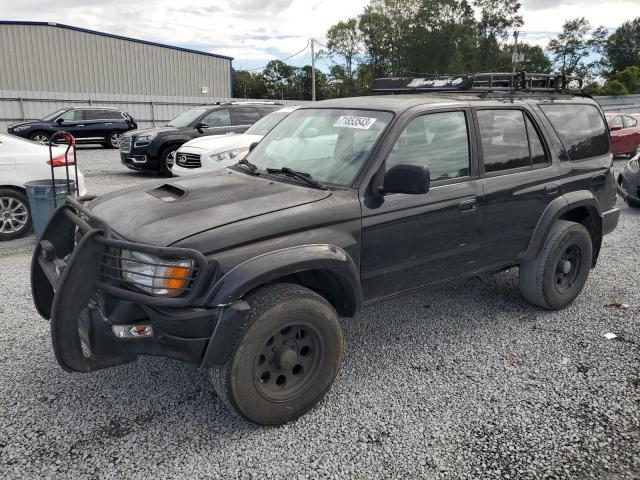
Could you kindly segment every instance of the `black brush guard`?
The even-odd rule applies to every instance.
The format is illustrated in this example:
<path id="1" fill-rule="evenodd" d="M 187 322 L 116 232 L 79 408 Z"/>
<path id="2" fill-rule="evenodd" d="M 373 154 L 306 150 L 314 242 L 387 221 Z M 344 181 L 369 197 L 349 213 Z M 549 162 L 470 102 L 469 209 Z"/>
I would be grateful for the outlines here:
<path id="1" fill-rule="evenodd" d="M 212 268 L 202 254 L 196 250 L 168 247 L 158 247 L 119 240 L 114 238 L 108 226 L 81 203 L 91 198 L 86 197 L 78 199 L 70 198 L 54 212 L 34 250 L 31 267 L 31 284 L 34 303 L 40 315 L 51 321 L 52 344 L 57 361 L 67 371 L 87 372 L 126 363 L 136 359 L 136 355 L 125 353 L 107 355 L 102 358 L 84 354 L 80 336 L 92 333 L 81 330 L 79 320 L 87 307 L 96 297 L 98 291 L 106 292 L 113 297 L 153 307 L 170 307 L 199 306 L 198 299 L 201 295 Z M 123 287 L 122 282 L 113 281 L 113 275 L 105 275 L 104 256 L 123 249 L 154 255 L 170 259 L 175 258 L 192 260 L 197 275 L 178 297 L 162 297 Z"/>

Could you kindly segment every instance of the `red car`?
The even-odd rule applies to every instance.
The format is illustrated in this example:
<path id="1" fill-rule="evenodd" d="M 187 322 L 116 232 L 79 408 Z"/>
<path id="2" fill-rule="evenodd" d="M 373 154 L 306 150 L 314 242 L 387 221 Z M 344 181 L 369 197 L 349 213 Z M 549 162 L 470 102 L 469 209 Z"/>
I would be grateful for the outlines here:
<path id="1" fill-rule="evenodd" d="M 615 113 L 607 112 L 606 117 L 611 133 L 612 147 L 614 155 L 633 154 L 640 148 L 640 120 L 631 115 L 619 113 Z"/>

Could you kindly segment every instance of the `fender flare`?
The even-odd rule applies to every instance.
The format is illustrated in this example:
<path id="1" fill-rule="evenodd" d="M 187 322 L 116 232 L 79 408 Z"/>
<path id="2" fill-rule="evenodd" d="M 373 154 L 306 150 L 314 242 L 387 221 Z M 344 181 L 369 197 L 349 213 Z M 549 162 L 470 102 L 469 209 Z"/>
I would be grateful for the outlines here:
<path id="1" fill-rule="evenodd" d="M 232 268 L 220 278 L 216 282 L 206 295 L 205 304 L 213 307 L 229 305 L 239 300 L 250 291 L 262 285 L 286 276 L 307 271 L 324 270 L 331 272 L 338 280 L 340 288 L 345 290 L 344 294 L 348 295 L 354 305 L 354 314 L 358 311 L 363 302 L 363 297 L 358 268 L 349 254 L 338 246 L 327 244 L 311 244 L 285 248 L 265 253 L 249 259 Z"/>
<path id="2" fill-rule="evenodd" d="M 527 249 L 522 257 L 522 261 L 527 261 L 536 257 L 542 249 L 545 240 L 554 222 L 567 212 L 573 209 L 581 207 L 585 207 L 596 214 L 598 220 L 601 222 L 601 208 L 598 200 L 590 190 L 580 190 L 567 193 L 551 201 L 542 214 L 535 228 Z"/>

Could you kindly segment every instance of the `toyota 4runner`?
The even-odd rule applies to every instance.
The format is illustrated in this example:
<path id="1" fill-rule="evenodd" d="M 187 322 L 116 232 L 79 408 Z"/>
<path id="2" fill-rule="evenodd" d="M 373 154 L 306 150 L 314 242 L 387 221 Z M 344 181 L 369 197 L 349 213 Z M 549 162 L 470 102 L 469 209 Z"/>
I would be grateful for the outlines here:
<path id="1" fill-rule="evenodd" d="M 568 91 L 570 78 L 552 75 L 477 75 L 454 78 L 380 79 L 372 90 L 397 94 L 330 100 L 307 105 L 284 118 L 239 164 L 219 172 L 130 188 L 94 199 L 69 200 L 55 212 L 34 252 L 31 277 L 34 302 L 39 313 L 51 322 L 53 350 L 61 368 L 71 372 L 87 372 L 133 361 L 140 355 L 161 355 L 208 368 L 219 398 L 247 419 L 262 424 L 282 424 L 311 409 L 329 389 L 341 364 L 344 336 L 339 317 L 353 317 L 363 305 L 420 288 L 519 267 L 520 288 L 526 301 L 551 311 L 565 307 L 577 297 L 596 264 L 603 236 L 616 228 L 618 217 L 609 130 L 597 103 L 579 91 Z"/>

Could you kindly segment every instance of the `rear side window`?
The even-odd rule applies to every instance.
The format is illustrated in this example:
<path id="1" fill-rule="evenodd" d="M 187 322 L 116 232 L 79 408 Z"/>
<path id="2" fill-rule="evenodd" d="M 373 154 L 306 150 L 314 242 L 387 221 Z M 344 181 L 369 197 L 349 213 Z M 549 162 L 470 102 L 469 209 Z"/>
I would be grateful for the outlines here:
<path id="1" fill-rule="evenodd" d="M 477 114 L 480 128 L 485 172 L 490 173 L 531 166 L 526 125 L 523 112 L 519 110 L 479 110 Z"/>
<path id="2" fill-rule="evenodd" d="M 251 125 L 260 119 L 260 113 L 256 109 L 252 108 L 238 108 L 233 110 L 234 122 L 235 125 Z"/>
<path id="3" fill-rule="evenodd" d="M 84 120 L 103 120 L 109 118 L 108 115 L 107 117 L 108 112 L 104 110 L 84 110 Z"/>
<path id="4" fill-rule="evenodd" d="M 625 128 L 633 127 L 637 125 L 637 120 L 633 118 L 628 116 L 624 116 L 623 119 Z"/>
<path id="5" fill-rule="evenodd" d="M 621 116 L 615 116 L 610 122 L 610 127 L 614 127 L 623 128 L 623 120 Z"/>
<path id="6" fill-rule="evenodd" d="M 557 104 L 553 105 L 539 105 L 556 131 L 570 159 L 574 161 L 605 155 L 610 152 L 610 141 L 606 126 L 599 110 L 594 105 L 570 104 Z"/>

